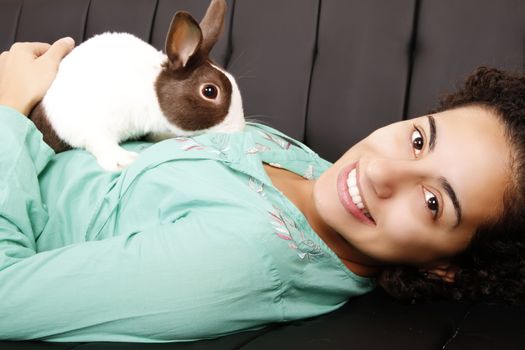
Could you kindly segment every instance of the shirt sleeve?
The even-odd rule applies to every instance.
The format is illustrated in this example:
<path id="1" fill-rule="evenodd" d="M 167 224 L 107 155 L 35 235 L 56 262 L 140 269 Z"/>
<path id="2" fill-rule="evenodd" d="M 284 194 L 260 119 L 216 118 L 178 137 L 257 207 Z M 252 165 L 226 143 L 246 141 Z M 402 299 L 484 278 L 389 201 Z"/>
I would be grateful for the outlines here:
<path id="1" fill-rule="evenodd" d="M 0 272 L 0 339 L 42 339 L 52 341 L 105 341 L 150 342 L 186 341 L 215 337 L 246 329 L 254 329 L 273 321 L 280 321 L 282 311 L 277 299 L 280 285 L 274 275 L 275 271 L 260 269 L 265 263 L 254 249 L 248 249 L 238 242 L 227 242 L 230 248 L 228 252 L 218 249 L 214 239 L 204 239 L 197 243 L 193 237 L 200 230 L 204 230 L 202 221 L 186 216 L 172 223 L 157 226 L 146 231 L 132 233 L 103 240 L 76 244 L 30 256 Z M 213 231 L 221 236 L 224 232 Z"/>
<path id="2" fill-rule="evenodd" d="M 35 238 L 42 230 L 47 220 L 47 213 L 41 200 L 38 179 L 39 174 L 50 160 L 54 153 L 43 141 L 41 134 L 27 118 L 13 109 L 0 105 L 0 139 L 2 143 L 0 151 L 0 272 L 22 259 L 35 255 Z"/>

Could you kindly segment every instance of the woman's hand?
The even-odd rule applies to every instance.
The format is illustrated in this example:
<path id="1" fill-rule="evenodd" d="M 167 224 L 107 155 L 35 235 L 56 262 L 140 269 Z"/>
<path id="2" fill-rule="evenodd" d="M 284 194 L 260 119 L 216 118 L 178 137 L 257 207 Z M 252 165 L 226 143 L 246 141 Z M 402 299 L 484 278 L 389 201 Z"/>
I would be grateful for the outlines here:
<path id="1" fill-rule="evenodd" d="M 6 105 L 15 109 L 25 115 L 29 114 L 34 106 L 42 99 L 55 77 L 57 72 L 60 61 L 74 48 L 74 40 L 71 38 L 62 38 L 51 45 L 44 43 L 16 43 L 7 51 L 3 52 L 0 56 L 0 104 Z"/>

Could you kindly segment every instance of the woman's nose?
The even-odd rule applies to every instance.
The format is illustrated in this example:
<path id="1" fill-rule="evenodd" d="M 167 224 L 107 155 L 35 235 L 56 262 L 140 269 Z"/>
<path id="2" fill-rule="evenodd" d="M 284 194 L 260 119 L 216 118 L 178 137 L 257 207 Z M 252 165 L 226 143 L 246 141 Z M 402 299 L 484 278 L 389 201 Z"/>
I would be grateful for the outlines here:
<path id="1" fill-rule="evenodd" d="M 375 158 L 366 164 L 365 176 L 378 197 L 383 198 L 387 198 L 391 196 L 402 186 L 422 176 L 420 169 L 418 169 L 412 161 L 381 158 Z"/>

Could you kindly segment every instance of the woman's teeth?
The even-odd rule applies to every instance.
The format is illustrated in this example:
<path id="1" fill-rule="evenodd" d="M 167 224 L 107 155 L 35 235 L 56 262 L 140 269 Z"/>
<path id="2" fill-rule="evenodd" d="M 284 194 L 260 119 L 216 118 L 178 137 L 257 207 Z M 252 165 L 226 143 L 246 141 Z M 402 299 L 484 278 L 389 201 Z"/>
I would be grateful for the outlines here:
<path id="1" fill-rule="evenodd" d="M 362 200 L 359 190 L 357 186 L 357 179 L 356 177 L 357 173 L 355 167 L 349 174 L 347 180 L 347 184 L 350 195 L 353 203 L 360 209 L 362 213 L 370 219 L 373 220 L 368 210 L 365 206 Z"/>

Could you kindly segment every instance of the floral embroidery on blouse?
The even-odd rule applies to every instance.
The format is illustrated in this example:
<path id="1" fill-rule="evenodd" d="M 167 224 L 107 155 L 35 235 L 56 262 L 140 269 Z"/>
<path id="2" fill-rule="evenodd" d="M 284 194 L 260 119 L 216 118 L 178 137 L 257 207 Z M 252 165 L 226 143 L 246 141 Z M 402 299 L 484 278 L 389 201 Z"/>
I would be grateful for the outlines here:
<path id="1" fill-rule="evenodd" d="M 196 150 L 204 150 L 205 148 L 204 146 L 196 142 L 193 138 L 185 137 L 175 137 L 174 139 L 176 142 L 180 144 L 180 148 L 185 151 Z"/>
<path id="2" fill-rule="evenodd" d="M 296 223 L 279 209 L 273 205 L 274 211 L 268 211 L 271 218 L 271 222 L 274 229 L 274 234 L 278 237 L 288 242 L 288 246 L 293 249 L 296 250 L 298 255 L 301 260 L 309 260 L 317 256 L 322 256 L 323 253 L 319 245 L 310 239 L 306 238 L 303 232 L 298 229 Z"/>
<path id="3" fill-rule="evenodd" d="M 226 152 L 230 149 L 229 145 L 230 141 L 230 135 L 223 133 L 219 133 L 210 136 L 210 139 L 213 145 L 213 147 L 222 153 Z"/>
<path id="4" fill-rule="evenodd" d="M 266 193 L 264 191 L 264 184 L 260 181 L 253 177 L 250 177 L 248 181 L 248 185 L 250 189 L 259 194 L 263 197 L 266 197 Z"/>
<path id="5" fill-rule="evenodd" d="M 266 139 L 276 144 L 283 149 L 287 150 L 291 147 L 291 143 L 288 141 L 279 136 L 268 133 L 263 131 L 259 131 L 260 134 Z"/>
<path id="6" fill-rule="evenodd" d="M 212 145 L 204 145 L 198 142 L 194 139 L 190 137 L 175 137 L 174 140 L 180 144 L 180 148 L 185 151 L 199 150 L 203 150 L 211 153 L 216 154 L 221 158 L 227 158 L 226 152 L 229 151 L 229 136 L 222 134 L 218 134 L 210 137 Z"/>
<path id="7" fill-rule="evenodd" d="M 254 154 L 271 150 L 269 147 L 258 143 L 256 143 L 255 146 L 251 147 L 248 149 L 246 151 L 247 154 Z"/>
<path id="8" fill-rule="evenodd" d="M 305 178 L 309 180 L 315 179 L 314 178 L 314 166 L 311 164 L 309 164 L 303 176 Z"/>

